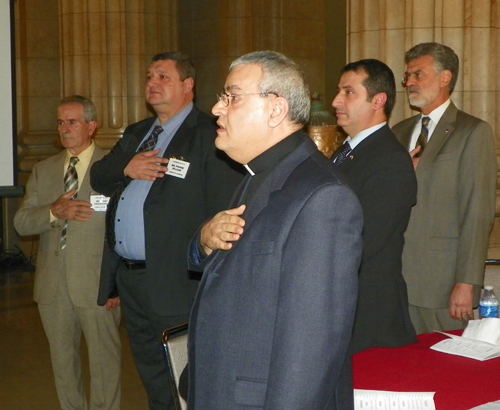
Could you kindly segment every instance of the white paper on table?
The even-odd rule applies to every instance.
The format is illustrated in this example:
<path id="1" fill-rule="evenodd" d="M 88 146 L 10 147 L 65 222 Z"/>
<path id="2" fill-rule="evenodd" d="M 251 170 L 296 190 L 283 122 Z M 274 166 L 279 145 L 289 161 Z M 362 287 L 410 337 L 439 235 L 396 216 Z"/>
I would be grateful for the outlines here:
<path id="1" fill-rule="evenodd" d="M 436 410 L 433 398 L 435 392 L 396 392 L 388 391 L 366 390 L 354 389 L 354 409 L 359 410 Z"/>
<path id="2" fill-rule="evenodd" d="M 500 410 L 500 400 L 498 401 L 492 402 L 475 407 L 469 410 Z"/>
<path id="3" fill-rule="evenodd" d="M 445 353 L 457 355 L 481 361 L 492 359 L 500 356 L 500 346 L 494 345 L 490 343 L 480 341 L 466 338 L 443 332 L 439 332 L 451 338 L 452 339 L 446 339 L 437 343 L 430 348 L 434 350 Z"/>
<path id="4" fill-rule="evenodd" d="M 496 345 L 500 345 L 500 318 L 484 318 L 477 320 L 470 320 L 467 326 L 462 335 L 464 337 L 470 339 L 478 340 Z"/>

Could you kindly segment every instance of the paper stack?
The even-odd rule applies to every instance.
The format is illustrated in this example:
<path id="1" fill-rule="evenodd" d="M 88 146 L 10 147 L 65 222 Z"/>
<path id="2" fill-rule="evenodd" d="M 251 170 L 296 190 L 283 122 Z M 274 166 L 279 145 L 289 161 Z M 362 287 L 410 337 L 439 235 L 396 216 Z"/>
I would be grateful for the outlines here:
<path id="1" fill-rule="evenodd" d="M 461 337 L 442 332 L 440 332 L 450 337 L 452 339 L 446 339 L 432 346 L 431 349 L 442 352 L 461 356 L 482 361 L 500 357 L 500 319 L 496 318 L 485 318 L 487 319 L 473 320 L 469 321 L 468 325 Z"/>

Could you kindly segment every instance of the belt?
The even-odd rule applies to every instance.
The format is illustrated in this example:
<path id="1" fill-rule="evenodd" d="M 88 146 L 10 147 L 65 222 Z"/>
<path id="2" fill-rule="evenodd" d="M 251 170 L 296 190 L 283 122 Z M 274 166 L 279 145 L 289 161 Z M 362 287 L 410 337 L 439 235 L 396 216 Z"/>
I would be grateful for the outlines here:
<path id="1" fill-rule="evenodd" d="M 145 261 L 135 260 L 130 260 L 123 258 L 121 258 L 121 259 L 125 266 L 128 270 L 133 270 L 146 269 L 146 263 Z"/>

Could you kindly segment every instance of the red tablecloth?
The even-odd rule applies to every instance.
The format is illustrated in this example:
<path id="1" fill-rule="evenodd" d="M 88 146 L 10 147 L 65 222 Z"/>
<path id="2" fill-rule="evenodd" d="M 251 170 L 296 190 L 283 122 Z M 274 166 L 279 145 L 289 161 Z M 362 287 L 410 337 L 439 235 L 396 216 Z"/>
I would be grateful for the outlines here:
<path id="1" fill-rule="evenodd" d="M 483 362 L 459 356 L 442 353 L 429 349 L 433 345 L 447 337 L 438 333 L 431 333 L 418 336 L 419 342 L 400 348 L 373 348 L 354 355 L 354 387 L 358 389 L 398 391 L 436 392 L 434 399 L 436 410 L 467 410 L 473 407 L 490 402 L 500 400 L 500 357 Z M 450 333 L 461 334 L 459 331 Z"/>

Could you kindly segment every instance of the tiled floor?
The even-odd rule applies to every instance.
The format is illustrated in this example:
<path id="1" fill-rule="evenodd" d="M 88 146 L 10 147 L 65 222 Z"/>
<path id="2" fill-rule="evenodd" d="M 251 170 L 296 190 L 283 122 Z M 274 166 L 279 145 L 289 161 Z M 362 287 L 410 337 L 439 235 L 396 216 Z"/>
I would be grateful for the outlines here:
<path id="1" fill-rule="evenodd" d="M 48 343 L 44 334 L 37 309 L 32 299 L 32 273 L 19 273 L 17 274 L 0 274 L 0 410 L 58 410 L 59 406 L 53 380 L 52 372 L 50 363 Z M 135 368 L 128 343 L 125 328 L 121 327 L 123 357 L 122 372 L 122 403 L 121 410 L 147 410 L 147 397 Z M 88 387 L 88 368 L 84 359 L 85 382 Z M 83 345 L 82 354 L 86 360 L 86 349 Z"/>

